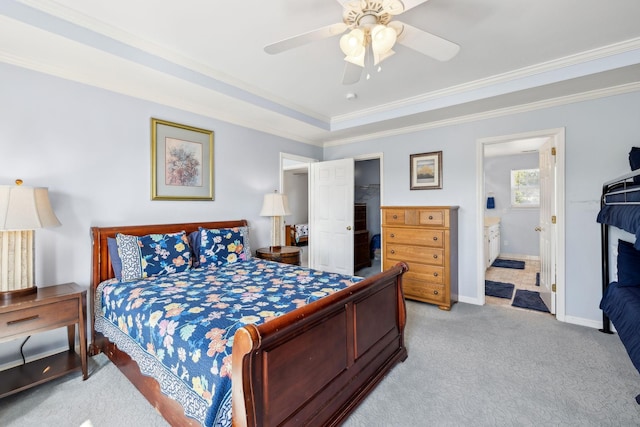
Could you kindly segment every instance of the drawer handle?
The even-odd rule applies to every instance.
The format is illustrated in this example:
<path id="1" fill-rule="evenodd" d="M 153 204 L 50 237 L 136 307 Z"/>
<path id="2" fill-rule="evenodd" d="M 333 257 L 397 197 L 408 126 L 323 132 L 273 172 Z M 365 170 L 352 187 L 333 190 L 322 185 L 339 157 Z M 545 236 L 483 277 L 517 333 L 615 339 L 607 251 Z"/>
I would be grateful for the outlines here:
<path id="1" fill-rule="evenodd" d="M 428 218 L 429 220 L 433 220 L 433 216 L 431 214 Z"/>
<path id="2" fill-rule="evenodd" d="M 437 253 L 436 255 L 435 253 L 433 256 L 434 259 L 437 259 L 438 257 Z"/>
<path id="3" fill-rule="evenodd" d="M 395 234 L 393 232 L 390 236 L 391 238 L 395 238 Z"/>
<path id="4" fill-rule="evenodd" d="M 437 235 L 436 237 L 435 235 L 433 238 L 434 241 L 437 241 L 438 239 Z"/>
<path id="5" fill-rule="evenodd" d="M 391 249 L 393 250 L 390 250 L 391 255 L 392 254 L 395 254 L 395 250 Z"/>
<path id="6" fill-rule="evenodd" d="M 17 324 L 23 322 L 34 320 L 39 318 L 39 315 L 33 315 L 35 316 L 26 317 L 26 318 L 9 321 L 7 323 L 8 326 L 15 324 Z"/>
<path id="7" fill-rule="evenodd" d="M 393 219 L 397 219 L 399 217 L 397 215 L 393 215 Z"/>
<path id="8" fill-rule="evenodd" d="M 438 295 L 439 294 L 438 290 L 434 290 L 434 295 Z"/>
<path id="9" fill-rule="evenodd" d="M 434 272 L 433 275 L 434 277 L 438 277 L 438 273 L 436 272 Z"/>

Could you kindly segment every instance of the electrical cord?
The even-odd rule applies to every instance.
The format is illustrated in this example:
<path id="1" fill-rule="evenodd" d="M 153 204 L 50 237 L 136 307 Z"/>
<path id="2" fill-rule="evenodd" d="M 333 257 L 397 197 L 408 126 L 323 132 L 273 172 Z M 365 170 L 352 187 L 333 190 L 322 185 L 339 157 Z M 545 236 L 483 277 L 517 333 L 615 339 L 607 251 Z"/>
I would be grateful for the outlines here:
<path id="1" fill-rule="evenodd" d="M 23 365 L 26 364 L 26 360 L 23 352 L 23 348 L 27 341 L 29 340 L 30 336 L 31 335 L 27 336 L 23 342 L 20 347 L 20 352 L 22 357 Z"/>

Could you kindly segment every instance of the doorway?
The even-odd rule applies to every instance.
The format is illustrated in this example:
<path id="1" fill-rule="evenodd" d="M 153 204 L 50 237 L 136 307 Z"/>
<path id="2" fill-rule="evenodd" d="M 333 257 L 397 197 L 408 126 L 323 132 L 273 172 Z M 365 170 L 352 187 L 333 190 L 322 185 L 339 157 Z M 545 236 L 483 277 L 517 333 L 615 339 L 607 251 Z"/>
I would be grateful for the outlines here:
<path id="1" fill-rule="evenodd" d="M 382 153 L 373 153 L 354 157 L 354 202 L 359 205 L 357 211 L 364 214 L 364 218 L 354 223 L 354 259 L 354 265 L 356 274 L 365 277 L 381 272 L 380 239 L 381 222 L 380 209 L 383 192 L 382 188 L 383 160 Z M 285 153 L 281 153 L 281 180 L 280 191 L 288 196 L 292 215 L 285 217 L 285 226 L 307 221 L 309 217 L 310 193 L 309 164 L 318 160 Z M 308 259 L 310 250 L 309 246 L 301 246 L 301 263 L 305 266 L 309 266 Z"/>
<path id="2" fill-rule="evenodd" d="M 564 128 L 490 138 L 478 141 L 478 224 L 479 234 L 478 299 L 481 304 L 492 304 L 511 305 L 518 288 L 522 289 L 517 295 L 538 294 L 558 320 L 564 320 Z M 540 203 L 534 206 L 519 205 L 513 198 L 513 190 L 512 177 L 521 171 L 536 170 L 543 176 L 543 170 L 551 170 L 554 184 L 540 192 Z M 515 284 L 512 294 L 508 292 L 500 297 L 485 296 L 485 284 L 491 294 L 495 287 L 505 283 Z M 554 163 L 549 167 L 541 154 L 551 149 L 544 144 L 554 147 Z M 518 268 L 504 268 L 491 266 L 497 257 Z M 551 224 L 552 215 L 556 223 Z"/>

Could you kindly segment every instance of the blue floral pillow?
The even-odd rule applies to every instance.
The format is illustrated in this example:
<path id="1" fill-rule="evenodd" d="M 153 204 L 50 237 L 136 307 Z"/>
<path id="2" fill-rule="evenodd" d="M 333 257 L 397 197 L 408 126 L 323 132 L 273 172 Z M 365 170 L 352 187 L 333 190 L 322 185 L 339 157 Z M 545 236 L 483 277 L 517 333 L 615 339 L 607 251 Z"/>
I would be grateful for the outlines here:
<path id="1" fill-rule="evenodd" d="M 178 233 L 164 234 L 151 234 L 143 236 L 133 236 L 121 234 L 115 235 L 118 248 L 118 253 L 122 262 L 121 281 L 126 281 L 184 271 L 191 267 L 191 252 L 186 233 L 183 231 Z"/>
<path id="2" fill-rule="evenodd" d="M 199 230 L 200 243 L 196 249 L 199 257 L 199 266 L 204 267 L 212 264 L 217 266 L 246 260 L 250 257 L 247 253 L 248 245 L 245 245 L 247 229 L 247 227 L 211 229 L 206 229 L 201 227 Z"/>

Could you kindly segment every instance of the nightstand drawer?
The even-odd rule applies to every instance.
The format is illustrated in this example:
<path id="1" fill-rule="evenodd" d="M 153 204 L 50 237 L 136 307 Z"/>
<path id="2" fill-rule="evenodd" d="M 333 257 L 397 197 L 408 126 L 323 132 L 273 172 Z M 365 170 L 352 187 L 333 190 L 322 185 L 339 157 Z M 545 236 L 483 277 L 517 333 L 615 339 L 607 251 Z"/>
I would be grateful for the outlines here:
<path id="1" fill-rule="evenodd" d="M 42 330 L 46 330 L 64 326 L 78 321 L 78 299 L 75 298 L 64 301 L 42 305 L 30 308 L 8 312 L 0 314 L 0 340 L 13 337 L 32 333 Z"/>
<path id="2" fill-rule="evenodd" d="M 387 243 L 392 244 L 407 244 L 423 246 L 440 247 L 440 248 L 444 246 L 444 236 L 445 234 L 443 230 L 419 230 L 404 228 L 388 227 L 384 233 L 384 238 Z"/>

